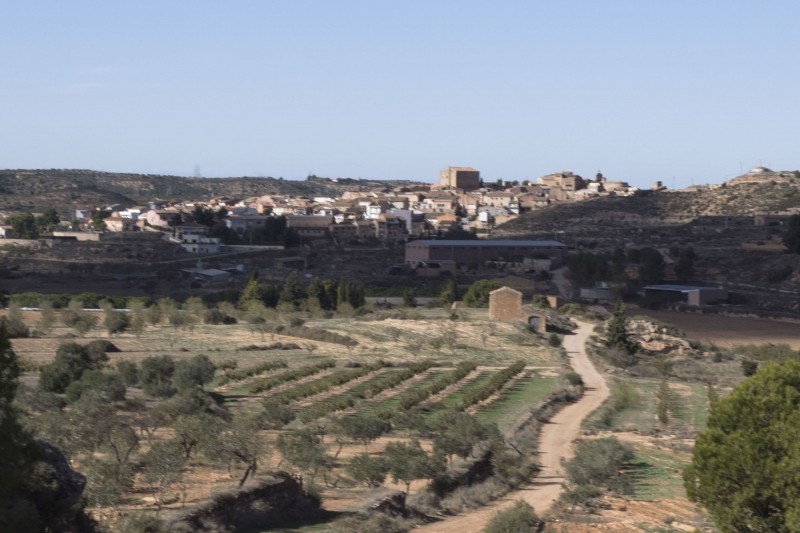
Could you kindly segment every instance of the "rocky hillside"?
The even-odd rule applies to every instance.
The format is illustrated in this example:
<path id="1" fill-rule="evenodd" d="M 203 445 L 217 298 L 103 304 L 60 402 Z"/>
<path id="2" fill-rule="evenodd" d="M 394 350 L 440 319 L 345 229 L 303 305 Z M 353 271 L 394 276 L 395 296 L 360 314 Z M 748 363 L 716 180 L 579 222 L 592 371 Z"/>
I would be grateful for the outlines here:
<path id="1" fill-rule="evenodd" d="M 401 185 L 414 185 L 410 182 L 343 179 L 336 182 L 323 178 L 313 177 L 303 181 L 286 180 L 273 178 L 238 177 L 226 178 L 189 178 L 174 176 L 99 172 L 90 170 L 73 170 L 51 169 L 47 170 L 0 170 L 0 209 L 11 211 L 37 211 L 53 206 L 62 208 L 84 206 L 120 204 L 124 206 L 136 205 L 156 198 L 175 201 L 210 198 L 220 196 L 243 198 L 268 194 L 281 194 L 301 196 L 335 195 L 347 190 L 370 189 L 374 187 L 391 187 Z"/>
<path id="2" fill-rule="evenodd" d="M 701 187 L 678 191 L 644 191 L 632 197 L 605 197 L 572 203 L 555 204 L 547 208 L 525 214 L 497 229 L 496 236 L 521 237 L 530 234 L 579 229 L 590 230 L 593 225 L 598 229 L 617 227 L 656 227 L 688 224 L 700 217 L 724 217 L 751 216 L 757 214 L 776 214 L 800 212 L 800 178 L 790 174 L 781 182 L 770 179 L 755 181 L 730 182 L 721 186 Z"/>

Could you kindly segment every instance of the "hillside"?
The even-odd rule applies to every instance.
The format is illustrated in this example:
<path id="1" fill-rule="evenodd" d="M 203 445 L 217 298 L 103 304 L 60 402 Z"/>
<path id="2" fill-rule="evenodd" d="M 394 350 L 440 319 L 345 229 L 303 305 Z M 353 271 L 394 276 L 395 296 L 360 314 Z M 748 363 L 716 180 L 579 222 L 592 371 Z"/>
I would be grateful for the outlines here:
<path id="1" fill-rule="evenodd" d="M 800 178 L 793 178 L 780 182 L 770 180 L 755 182 L 731 183 L 713 188 L 709 187 L 675 191 L 644 191 L 632 197 L 601 197 L 580 202 L 556 204 L 548 208 L 526 213 L 514 220 L 497 228 L 497 235 L 519 237 L 540 232 L 566 231 L 578 229 L 592 232 L 592 226 L 600 226 L 597 230 L 612 227 L 656 227 L 686 224 L 694 221 L 699 217 L 729 217 L 789 213 L 800 211 Z"/>
<path id="2" fill-rule="evenodd" d="M 156 198 L 173 201 L 204 199 L 219 196 L 241 198 L 271 194 L 282 194 L 298 196 L 329 196 L 349 190 L 353 190 L 412 185 L 412 182 L 343 179 L 336 182 L 323 178 L 313 177 L 303 181 L 286 180 L 267 177 L 189 178 L 176 176 L 102 172 L 89 170 L 50 169 L 46 170 L 0 170 L 0 208 L 12 211 L 36 211 L 53 206 L 86 206 L 119 204 L 130 207 Z"/>
<path id="3" fill-rule="evenodd" d="M 785 313 L 796 318 L 799 312 L 800 255 L 764 251 L 742 251 L 744 242 L 764 242 L 774 238 L 780 239 L 782 227 L 755 226 L 753 214 L 784 214 L 800 212 L 800 179 L 790 177 L 783 181 L 751 181 L 714 188 L 669 192 L 645 192 L 634 197 L 609 197 L 555 205 L 523 215 L 494 229 L 491 235 L 495 238 L 524 238 L 557 239 L 573 248 L 597 253 L 617 248 L 652 247 L 661 251 L 668 266 L 675 261 L 671 250 L 692 248 L 696 255 L 691 276 L 683 281 L 688 283 L 723 284 L 731 291 L 739 312 Z M 676 281 L 669 276 L 666 281 Z"/>

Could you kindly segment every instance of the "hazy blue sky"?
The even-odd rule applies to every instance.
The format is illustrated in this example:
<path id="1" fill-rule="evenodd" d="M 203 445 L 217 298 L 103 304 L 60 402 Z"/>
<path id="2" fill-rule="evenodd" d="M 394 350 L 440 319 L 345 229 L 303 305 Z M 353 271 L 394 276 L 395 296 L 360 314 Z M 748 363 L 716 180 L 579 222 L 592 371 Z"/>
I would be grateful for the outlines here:
<path id="1" fill-rule="evenodd" d="M 800 1 L 629 1 L 311 0 L 7 1 L 0 3 L 0 168 L 72 168 L 193 175 L 197 166 L 203 176 L 266 175 L 300 180 L 307 175 L 435 180 L 440 168 L 452 165 L 474 166 L 487 179 L 530 179 L 563 169 L 590 177 L 600 169 L 607 177 L 645 186 L 658 179 L 671 186 L 719 182 L 759 164 L 776 169 L 800 168 Z"/>

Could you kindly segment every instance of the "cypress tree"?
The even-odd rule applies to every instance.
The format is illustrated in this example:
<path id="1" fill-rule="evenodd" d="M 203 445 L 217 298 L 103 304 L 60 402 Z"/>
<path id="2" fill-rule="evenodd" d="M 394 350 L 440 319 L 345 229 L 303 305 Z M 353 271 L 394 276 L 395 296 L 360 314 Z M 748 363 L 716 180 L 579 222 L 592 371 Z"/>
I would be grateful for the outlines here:
<path id="1" fill-rule="evenodd" d="M 607 327 L 607 346 L 619 348 L 631 354 L 636 351 L 636 345 L 629 337 L 627 331 L 627 319 L 623 302 L 617 299 L 614 312 Z"/>

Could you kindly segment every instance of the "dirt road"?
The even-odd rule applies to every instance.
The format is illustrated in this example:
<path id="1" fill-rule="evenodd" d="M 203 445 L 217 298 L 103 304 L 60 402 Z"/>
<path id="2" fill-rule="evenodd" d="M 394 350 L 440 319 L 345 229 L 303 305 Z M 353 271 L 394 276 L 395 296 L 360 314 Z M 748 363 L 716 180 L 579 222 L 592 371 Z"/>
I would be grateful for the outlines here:
<path id="1" fill-rule="evenodd" d="M 566 407 L 554 416 L 550 423 L 544 426 L 540 441 L 540 463 L 542 468 L 538 476 L 532 482 L 518 490 L 510 493 L 500 500 L 483 508 L 415 529 L 427 533 L 468 533 L 481 531 L 491 517 L 497 512 L 509 506 L 517 500 L 523 500 L 532 506 L 539 515 L 548 511 L 561 492 L 563 477 L 560 463 L 562 458 L 571 458 L 573 454 L 572 444 L 580 435 L 581 422 L 608 398 L 609 390 L 605 381 L 589 360 L 584 348 L 593 327 L 590 323 L 577 321 L 579 326 L 574 335 L 566 336 L 564 342 L 573 369 L 581 375 L 587 388 L 585 395 L 577 402 Z"/>

